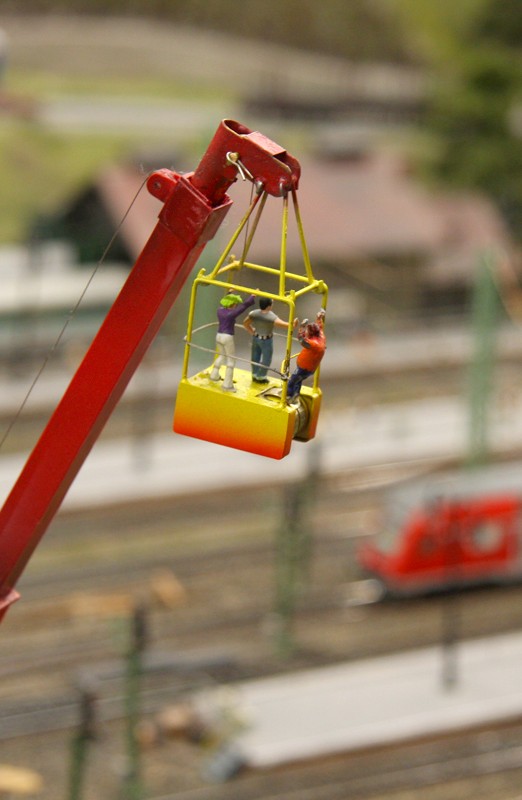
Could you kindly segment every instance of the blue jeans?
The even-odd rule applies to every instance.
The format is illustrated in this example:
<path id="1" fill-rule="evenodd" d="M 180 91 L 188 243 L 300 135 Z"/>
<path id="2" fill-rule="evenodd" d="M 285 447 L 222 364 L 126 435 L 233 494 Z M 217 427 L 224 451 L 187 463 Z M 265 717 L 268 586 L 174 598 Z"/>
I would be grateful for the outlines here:
<path id="1" fill-rule="evenodd" d="M 253 335 L 251 353 L 251 361 L 256 363 L 252 364 L 252 375 L 254 379 L 266 380 L 267 374 L 267 368 L 270 367 L 273 355 L 273 339 L 261 339 L 254 336 Z M 263 367 L 256 365 L 260 363 L 264 365 Z"/>
<path id="2" fill-rule="evenodd" d="M 287 392 L 287 397 L 291 398 L 300 394 L 302 384 L 305 379 L 313 375 L 313 371 L 310 371 L 297 366 L 295 370 L 288 381 Z"/>

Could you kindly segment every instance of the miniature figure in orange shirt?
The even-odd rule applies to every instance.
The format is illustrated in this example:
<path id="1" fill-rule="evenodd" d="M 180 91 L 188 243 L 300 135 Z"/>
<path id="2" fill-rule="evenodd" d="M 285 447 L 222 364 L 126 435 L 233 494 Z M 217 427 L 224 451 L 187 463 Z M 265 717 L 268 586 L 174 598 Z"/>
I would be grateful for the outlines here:
<path id="1" fill-rule="evenodd" d="M 323 358 L 326 347 L 326 338 L 324 334 L 324 326 L 325 312 L 322 308 L 318 313 L 315 322 L 310 323 L 306 320 L 302 322 L 298 332 L 298 338 L 303 348 L 297 357 L 296 368 L 289 380 L 287 391 L 287 401 L 291 403 L 298 399 L 303 381 L 315 372 Z"/>

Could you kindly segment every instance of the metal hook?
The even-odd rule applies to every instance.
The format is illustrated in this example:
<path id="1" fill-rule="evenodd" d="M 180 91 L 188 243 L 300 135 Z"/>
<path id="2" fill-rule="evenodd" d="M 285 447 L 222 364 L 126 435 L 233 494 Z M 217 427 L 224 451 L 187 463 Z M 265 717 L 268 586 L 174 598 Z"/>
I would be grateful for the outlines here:
<path id="1" fill-rule="evenodd" d="M 234 153 L 229 151 L 226 155 L 226 160 L 229 165 L 235 166 L 239 173 L 243 181 L 248 179 L 253 182 L 254 178 L 253 176 L 240 160 L 239 153 Z"/>

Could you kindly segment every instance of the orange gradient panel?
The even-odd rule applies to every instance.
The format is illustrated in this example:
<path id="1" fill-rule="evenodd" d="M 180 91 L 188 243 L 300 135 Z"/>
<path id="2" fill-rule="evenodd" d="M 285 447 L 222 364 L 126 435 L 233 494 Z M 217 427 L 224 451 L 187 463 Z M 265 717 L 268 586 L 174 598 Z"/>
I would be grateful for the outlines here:
<path id="1" fill-rule="evenodd" d="M 178 388 L 173 429 L 177 433 L 279 460 L 289 453 L 295 424 L 295 410 L 272 401 L 262 400 L 239 390 L 235 393 L 224 392 L 218 384 L 206 386 L 188 379 L 182 380 Z"/>
<path id="2" fill-rule="evenodd" d="M 321 407 L 322 392 L 318 389 L 314 389 L 304 386 L 301 392 L 301 401 L 304 405 L 308 414 L 307 422 L 305 428 L 298 433 L 295 437 L 296 441 L 306 442 L 314 438 L 316 433 L 319 415 Z"/>

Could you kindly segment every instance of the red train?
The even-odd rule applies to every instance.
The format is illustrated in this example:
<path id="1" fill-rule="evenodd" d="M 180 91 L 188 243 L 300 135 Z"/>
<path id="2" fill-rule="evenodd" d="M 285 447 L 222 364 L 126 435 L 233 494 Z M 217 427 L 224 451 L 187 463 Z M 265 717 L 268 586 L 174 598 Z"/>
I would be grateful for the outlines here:
<path id="1" fill-rule="evenodd" d="M 358 549 L 358 562 L 366 576 L 370 578 L 371 599 L 376 600 L 389 596 L 396 597 L 416 596 L 442 590 L 490 584 L 503 584 L 520 581 L 522 577 L 522 463 L 512 463 L 429 476 L 390 490 L 385 501 L 382 528 Z"/>

